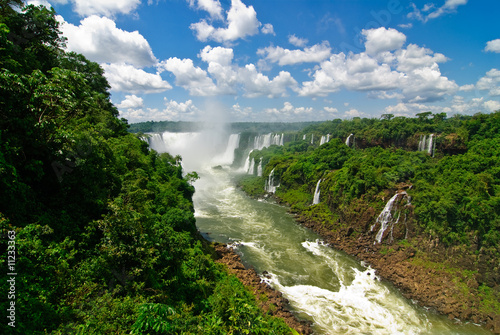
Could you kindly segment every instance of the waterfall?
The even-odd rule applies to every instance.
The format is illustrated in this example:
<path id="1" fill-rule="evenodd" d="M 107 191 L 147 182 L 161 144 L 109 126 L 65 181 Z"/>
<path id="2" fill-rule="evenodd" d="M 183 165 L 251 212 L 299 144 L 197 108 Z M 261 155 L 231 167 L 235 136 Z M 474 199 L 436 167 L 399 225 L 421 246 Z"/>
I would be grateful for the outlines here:
<path id="1" fill-rule="evenodd" d="M 230 165 L 233 163 L 234 159 L 234 151 L 239 147 L 240 135 L 238 134 L 231 134 L 228 140 L 228 143 L 225 152 L 220 156 L 214 159 L 214 163 L 224 165 Z"/>
<path id="2" fill-rule="evenodd" d="M 252 158 L 250 162 L 249 169 L 248 167 L 247 173 L 251 175 L 253 175 L 255 170 L 255 159 Z"/>
<path id="3" fill-rule="evenodd" d="M 247 172 L 249 174 L 253 174 L 253 170 L 255 162 L 251 162 L 250 158 L 250 154 L 255 150 L 261 150 L 272 145 L 284 146 L 284 134 L 277 134 L 267 133 L 269 134 L 258 135 L 254 137 L 253 144 L 247 149 L 250 149 L 243 168 L 243 172 Z"/>
<path id="4" fill-rule="evenodd" d="M 391 232 L 395 224 L 399 222 L 400 214 L 399 212 L 398 216 L 395 221 L 392 212 L 396 200 L 400 195 L 404 196 L 402 197 L 407 196 L 407 193 L 403 191 L 404 192 L 397 193 L 389 200 L 382 211 L 377 218 L 375 223 L 371 227 L 371 232 L 379 222 L 380 224 L 380 228 L 375 238 L 378 243 L 381 243 L 384 233 L 392 222 Z"/>
<path id="5" fill-rule="evenodd" d="M 276 192 L 276 188 L 280 186 L 279 185 L 275 185 L 274 174 L 275 169 L 273 169 L 270 173 L 266 182 L 265 188 L 266 192 L 270 193 L 274 193 Z"/>
<path id="6" fill-rule="evenodd" d="M 306 140 L 306 135 L 304 133 L 303 138 L 303 140 Z"/>
<path id="7" fill-rule="evenodd" d="M 257 175 L 258 177 L 262 177 L 262 159 L 261 159 L 258 166 L 257 171 Z"/>
<path id="8" fill-rule="evenodd" d="M 349 147 L 353 145 L 353 143 L 351 143 L 351 137 L 354 141 L 354 135 L 351 133 L 347 138 L 345 142 L 345 144 Z"/>
<path id="9" fill-rule="evenodd" d="M 311 144 L 314 144 L 314 134 L 312 134 L 311 139 Z"/>
<path id="10" fill-rule="evenodd" d="M 320 145 L 322 145 L 326 143 L 326 136 L 322 136 L 320 141 Z"/>
<path id="11" fill-rule="evenodd" d="M 418 146 L 418 151 L 425 151 L 430 155 L 434 156 L 435 147 L 434 138 L 434 134 L 430 134 L 429 136 L 425 135 L 420 135 L 420 138 Z"/>
<path id="12" fill-rule="evenodd" d="M 321 182 L 321 179 L 319 179 L 316 186 L 313 199 L 313 205 L 319 204 L 320 200 L 320 191 L 319 187 Z"/>

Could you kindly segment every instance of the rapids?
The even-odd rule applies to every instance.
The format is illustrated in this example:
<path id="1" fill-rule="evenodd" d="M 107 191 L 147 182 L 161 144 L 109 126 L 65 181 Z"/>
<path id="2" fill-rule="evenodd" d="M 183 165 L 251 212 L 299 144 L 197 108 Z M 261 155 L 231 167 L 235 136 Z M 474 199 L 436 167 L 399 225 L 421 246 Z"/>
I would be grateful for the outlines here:
<path id="1" fill-rule="evenodd" d="M 174 155 L 183 155 L 183 162 L 186 172 L 196 170 L 201 178 L 194 183 L 196 191 L 193 197 L 197 227 L 207 240 L 228 243 L 240 255 L 245 265 L 253 267 L 258 273 L 269 272 L 262 279 L 281 292 L 290 302 L 290 308 L 299 318 L 312 321 L 315 334 L 322 334 L 485 334 L 491 334 L 476 325 L 461 323 L 436 314 L 406 299 L 390 284 L 380 280 L 375 270 L 351 257 L 324 244 L 317 234 L 297 224 L 285 208 L 265 199 L 257 200 L 249 198 L 235 186 L 234 178 L 238 171 L 229 169 L 232 148 L 237 147 L 236 136 L 226 137 L 226 144 L 220 147 L 217 154 L 211 154 L 207 160 L 191 159 L 197 155 L 187 151 L 206 142 L 200 140 L 200 134 L 162 134 L 161 138 L 169 140 L 160 142 L 160 137 L 151 136 L 149 141 L 153 149 L 167 151 Z M 226 164 L 225 169 L 212 169 L 212 165 Z M 181 143 L 176 143 L 171 138 L 176 137 Z M 189 145 L 190 138 L 195 142 Z"/>

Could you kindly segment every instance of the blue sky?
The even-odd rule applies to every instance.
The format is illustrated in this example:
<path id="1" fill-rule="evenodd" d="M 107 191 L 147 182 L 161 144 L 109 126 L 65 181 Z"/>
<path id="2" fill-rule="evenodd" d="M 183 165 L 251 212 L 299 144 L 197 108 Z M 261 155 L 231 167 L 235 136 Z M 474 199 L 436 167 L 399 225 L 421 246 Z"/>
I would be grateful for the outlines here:
<path id="1" fill-rule="evenodd" d="M 354 0 L 50 0 L 38 0 L 32 3 L 54 7 L 59 16 L 62 31 L 67 38 L 67 49 L 78 52 L 101 64 L 111 85 L 112 101 L 130 123 L 153 120 L 258 121 L 291 121 L 345 119 L 356 117 L 380 117 L 383 113 L 411 117 L 420 112 L 431 111 L 435 113 L 460 114 L 488 113 L 500 109 L 500 31 L 497 17 L 500 12 L 500 1 L 442 0 L 417 1 L 383 0 L 362 1 Z"/>

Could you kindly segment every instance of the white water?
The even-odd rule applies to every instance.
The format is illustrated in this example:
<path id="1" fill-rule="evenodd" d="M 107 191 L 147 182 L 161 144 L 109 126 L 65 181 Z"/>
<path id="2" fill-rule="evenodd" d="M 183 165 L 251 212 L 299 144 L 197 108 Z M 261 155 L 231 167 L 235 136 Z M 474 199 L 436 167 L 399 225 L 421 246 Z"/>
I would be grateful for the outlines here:
<path id="1" fill-rule="evenodd" d="M 320 191 L 319 187 L 321 182 L 321 179 L 319 179 L 316 186 L 313 198 L 313 205 L 319 204 L 320 200 Z"/>
<path id="2" fill-rule="evenodd" d="M 351 146 L 353 145 L 351 141 L 352 138 L 354 138 L 354 135 L 352 134 L 350 134 L 347 138 L 345 142 L 345 143 L 347 146 Z"/>
<path id="3" fill-rule="evenodd" d="M 428 138 L 427 135 L 420 135 L 420 138 L 418 146 L 418 150 L 421 151 L 426 151 L 428 154 L 433 155 L 434 151 L 434 139 L 433 141 L 434 134 L 430 134 Z"/>
<path id="4" fill-rule="evenodd" d="M 272 203 L 250 199 L 233 185 L 232 172 L 228 169 L 212 169 L 212 159 L 205 164 L 185 167 L 188 171 L 196 167 L 201 178 L 195 183 L 196 192 L 194 196 L 195 214 L 198 228 L 207 239 L 231 244 L 241 256 L 244 263 L 253 267 L 259 274 L 267 270 L 271 276 L 262 278 L 272 286 L 281 291 L 290 302 L 292 311 L 301 318 L 312 321 L 315 334 L 378 334 L 382 335 L 403 334 L 453 334 L 468 335 L 489 333 L 473 325 L 460 325 L 416 306 L 390 285 L 379 280 L 374 270 L 341 252 L 335 250 L 324 244 L 318 235 L 297 224 L 284 208 Z M 229 141 L 225 140 L 220 152 L 225 154 Z M 196 141 L 197 137 L 183 135 L 183 139 Z M 189 143 L 185 143 L 184 148 L 197 149 Z M 192 163 L 189 159 L 183 159 L 183 164 Z M 193 152 L 186 152 L 187 156 L 193 156 Z M 274 171 L 269 176 L 275 178 Z"/>
<path id="5" fill-rule="evenodd" d="M 276 192 L 276 188 L 280 186 L 279 185 L 275 185 L 274 170 L 275 172 L 274 168 L 270 173 L 266 181 L 266 185 L 265 188 L 266 192 L 270 193 L 274 193 Z"/>

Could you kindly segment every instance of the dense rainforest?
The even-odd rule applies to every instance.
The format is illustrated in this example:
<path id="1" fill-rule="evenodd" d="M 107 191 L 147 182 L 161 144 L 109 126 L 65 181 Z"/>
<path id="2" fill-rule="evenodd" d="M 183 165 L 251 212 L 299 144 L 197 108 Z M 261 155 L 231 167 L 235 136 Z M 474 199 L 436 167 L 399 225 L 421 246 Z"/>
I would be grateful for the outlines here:
<path id="1" fill-rule="evenodd" d="M 301 222 L 321 233 L 336 247 L 379 266 L 381 273 L 394 282 L 412 297 L 453 317 L 485 322 L 500 329 L 500 110 L 494 113 L 469 116 L 457 115 L 449 118 L 444 114 L 420 113 L 415 118 L 397 117 L 387 114 L 378 119 L 355 118 L 351 120 L 334 120 L 309 126 L 294 136 L 297 140 L 250 152 L 250 159 L 263 166 L 262 177 L 255 176 L 253 171 L 241 178 L 240 184 L 247 193 L 260 197 L 272 193 L 281 202 L 288 205 Z M 434 291 L 422 289 L 429 280 L 437 287 Z"/>
<path id="2" fill-rule="evenodd" d="M 15 11 L 12 6 L 23 6 L 20 0 L 0 0 L 0 194 L 1 266 L 2 272 L 0 308 L 3 312 L 0 334 L 213 334 L 276 334 L 296 333 L 281 320 L 263 313 L 257 306 L 255 299 L 243 285 L 220 264 L 216 263 L 213 248 L 202 240 L 196 229 L 192 202 L 194 174 L 183 175 L 182 168 L 174 157 L 150 150 L 145 142 L 129 132 L 126 120 L 119 119 L 117 110 L 110 101 L 109 86 L 100 67 L 79 54 L 65 52 L 54 11 L 42 7 L 29 6 Z"/>

